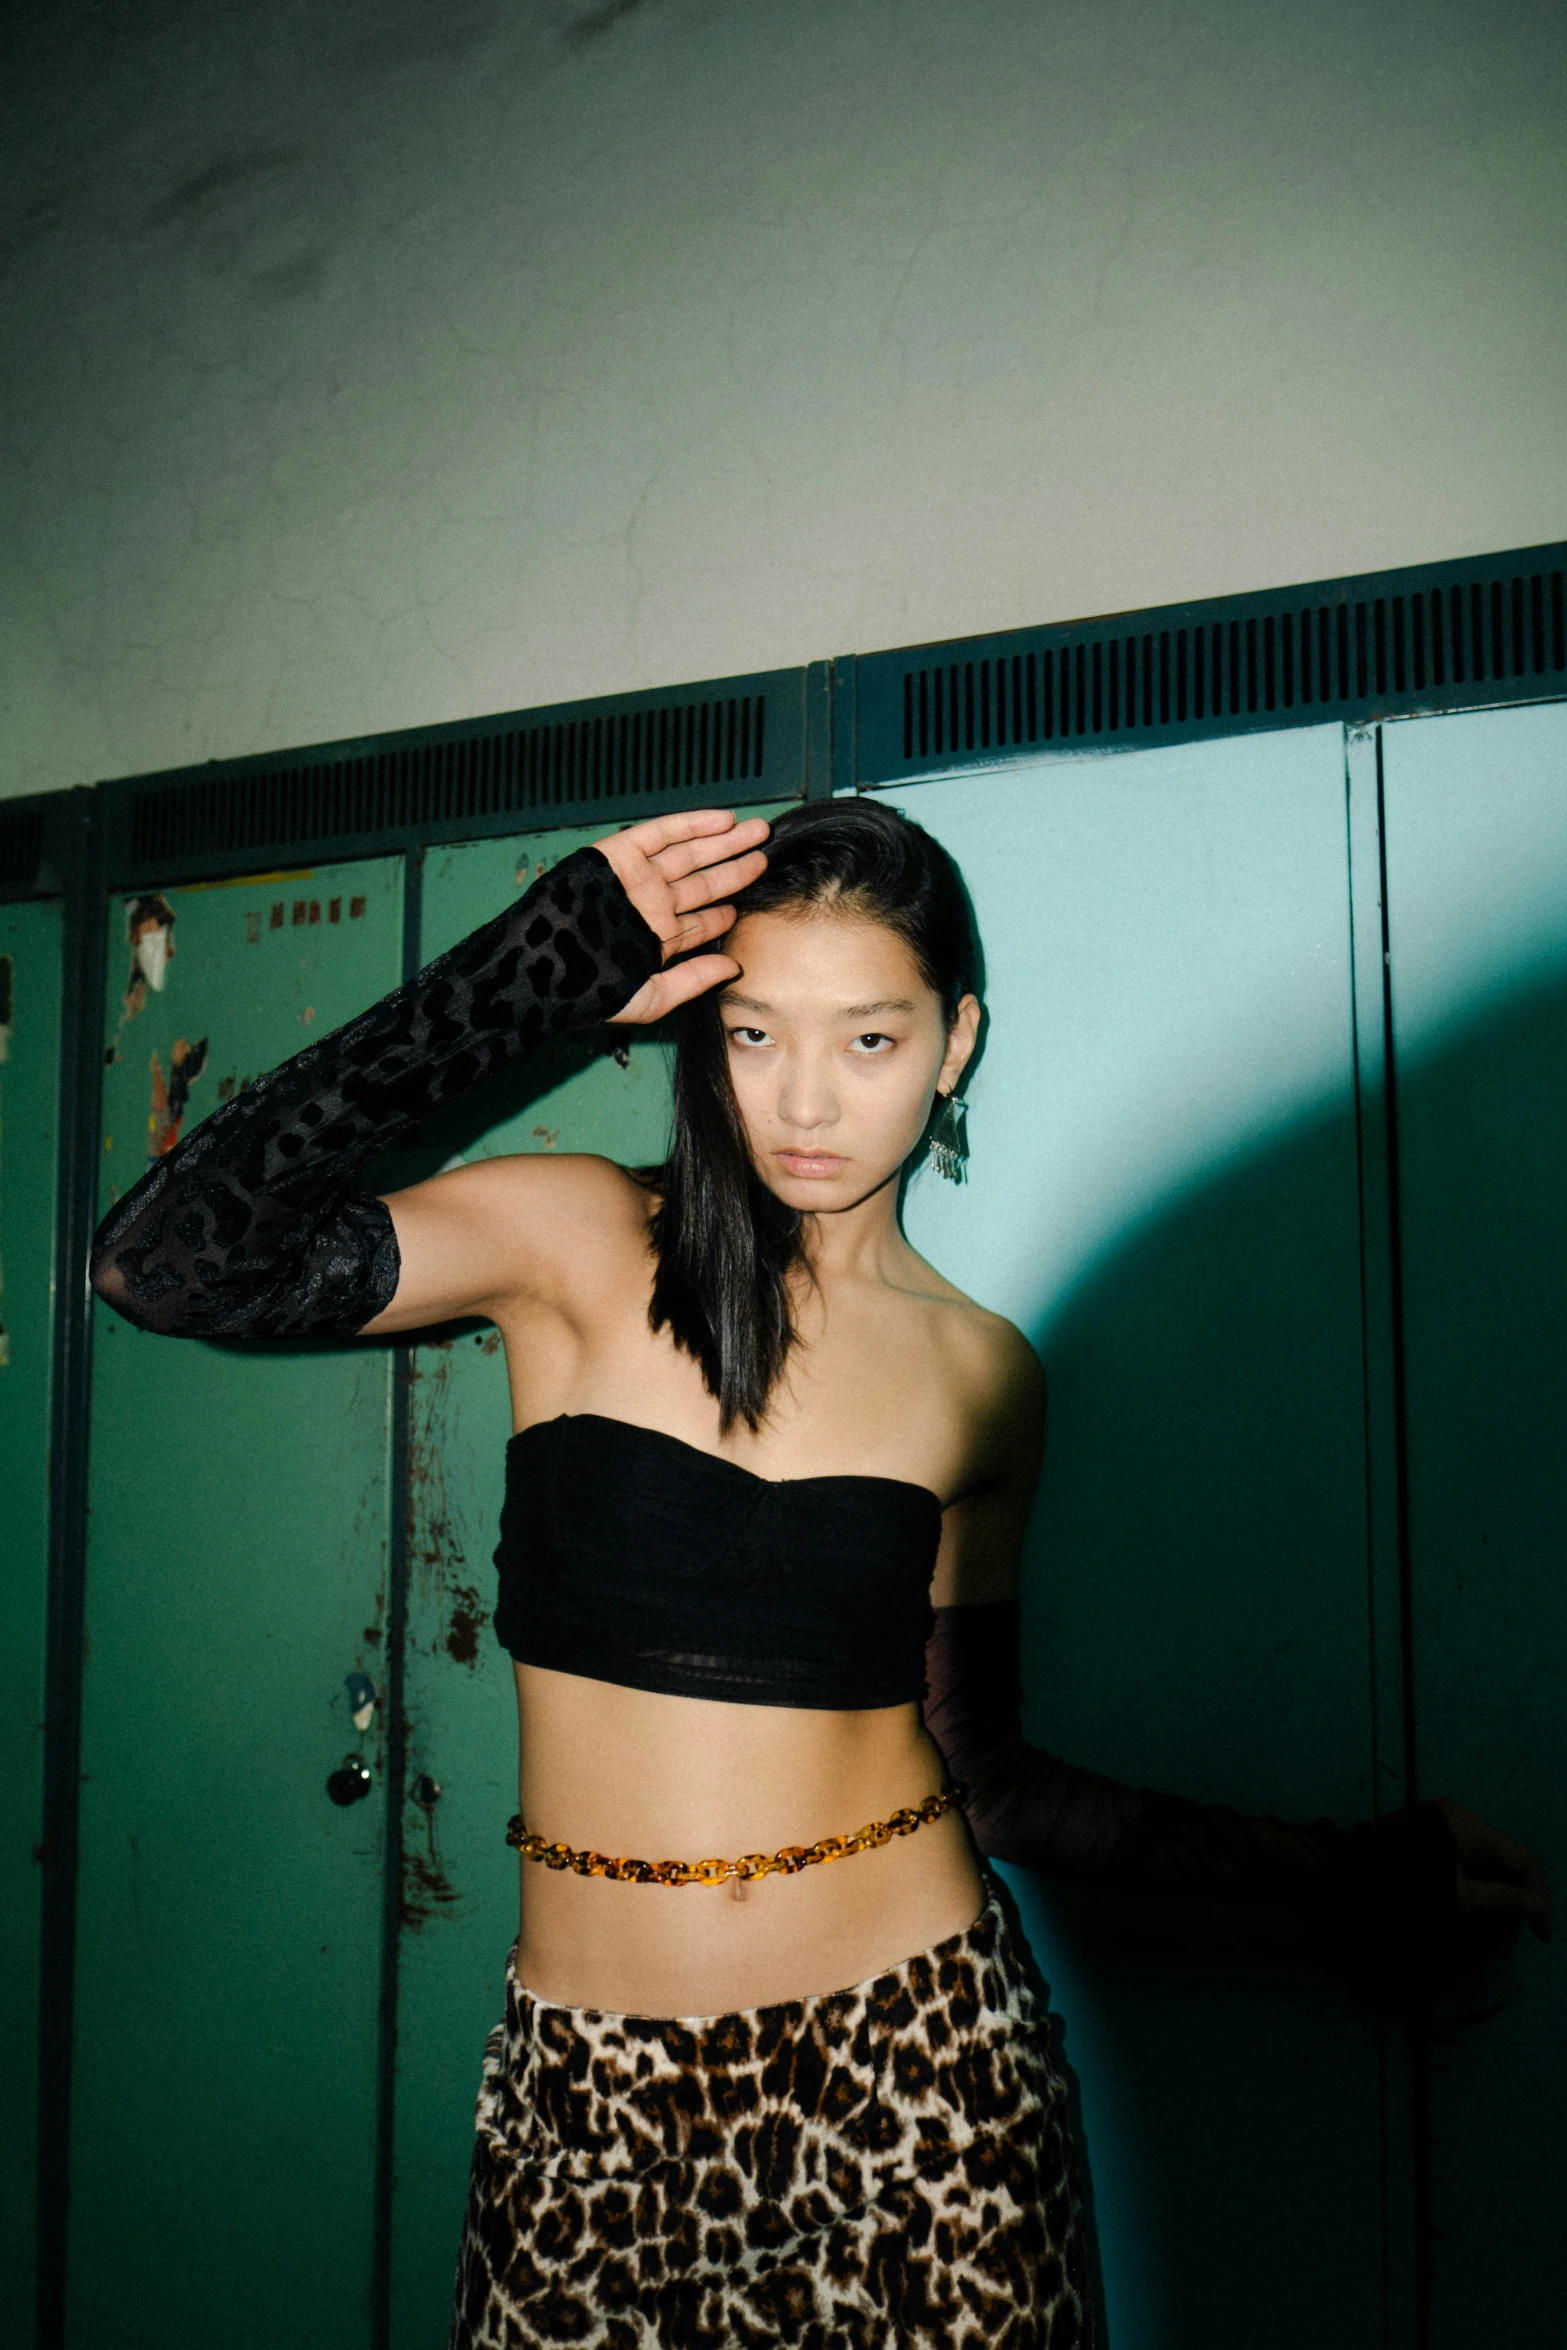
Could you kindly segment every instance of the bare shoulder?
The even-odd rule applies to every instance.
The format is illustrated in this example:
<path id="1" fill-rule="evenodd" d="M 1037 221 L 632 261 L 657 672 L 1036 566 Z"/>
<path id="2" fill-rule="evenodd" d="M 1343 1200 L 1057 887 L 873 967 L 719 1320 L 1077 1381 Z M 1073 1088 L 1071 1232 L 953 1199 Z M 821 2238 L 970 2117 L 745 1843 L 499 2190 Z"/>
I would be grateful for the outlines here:
<path id="1" fill-rule="evenodd" d="M 1025 1439 L 1031 1431 L 1042 1430 L 1046 1399 L 1045 1373 L 1033 1345 L 1014 1323 L 970 1298 L 922 1258 L 914 1258 L 918 1269 L 916 1294 L 928 1311 L 932 1339 L 940 1346 L 952 1375 L 979 1418 L 1006 1426 Z"/>

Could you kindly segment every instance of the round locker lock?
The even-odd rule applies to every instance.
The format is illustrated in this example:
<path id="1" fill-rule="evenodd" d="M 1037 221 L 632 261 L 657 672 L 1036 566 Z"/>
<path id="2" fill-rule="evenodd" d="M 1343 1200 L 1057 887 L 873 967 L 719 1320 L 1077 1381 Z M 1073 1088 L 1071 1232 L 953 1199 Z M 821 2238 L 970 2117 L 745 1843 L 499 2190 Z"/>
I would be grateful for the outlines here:
<path id="1" fill-rule="evenodd" d="M 369 1795 L 372 1785 L 372 1774 L 360 1755 L 349 1754 L 340 1768 L 331 1773 L 326 1783 L 326 1792 L 333 1803 L 341 1807 L 348 1807 Z"/>

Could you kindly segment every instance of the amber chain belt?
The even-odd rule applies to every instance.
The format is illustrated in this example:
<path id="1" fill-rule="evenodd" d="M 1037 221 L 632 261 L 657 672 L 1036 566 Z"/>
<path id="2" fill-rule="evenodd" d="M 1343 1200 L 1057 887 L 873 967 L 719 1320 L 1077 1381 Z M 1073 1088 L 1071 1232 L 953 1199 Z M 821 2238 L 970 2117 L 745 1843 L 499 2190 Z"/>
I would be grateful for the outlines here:
<path id="1" fill-rule="evenodd" d="M 774 1873 L 791 1874 L 887 1845 L 894 1836 L 906 1836 L 935 1821 L 962 1798 L 963 1788 L 955 1783 L 911 1807 L 900 1808 L 887 1819 L 870 1822 L 849 1835 L 825 1836 L 810 1846 L 788 1845 L 771 1854 L 755 1853 L 731 1859 L 653 1861 L 608 1857 L 596 1851 L 578 1850 L 527 1832 L 520 1814 L 512 1817 L 505 1838 L 522 1856 L 558 1871 L 569 1869 L 582 1876 L 677 1887 L 693 1884 L 715 1886 L 734 1880 L 751 1881 Z"/>

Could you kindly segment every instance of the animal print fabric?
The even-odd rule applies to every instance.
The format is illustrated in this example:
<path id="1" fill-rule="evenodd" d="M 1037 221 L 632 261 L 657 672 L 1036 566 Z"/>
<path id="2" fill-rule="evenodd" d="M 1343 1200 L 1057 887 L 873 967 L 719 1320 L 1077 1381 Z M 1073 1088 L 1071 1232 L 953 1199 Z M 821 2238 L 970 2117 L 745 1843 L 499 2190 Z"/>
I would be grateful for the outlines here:
<path id="1" fill-rule="evenodd" d="M 358 1171 L 415 1123 L 553 1035 L 601 1021 L 622 1009 L 662 962 L 662 946 L 599 851 L 585 847 L 543 875 L 516 903 L 354 1020 L 294 1057 L 218 1110 L 143 1177 L 100 1225 L 93 1252 L 93 1284 L 115 1309 L 141 1327 L 166 1334 L 279 1338 L 357 1332 L 392 1300 L 400 1265 L 390 1214 L 381 1200 L 350 1188 Z"/>
<path id="2" fill-rule="evenodd" d="M 1053 2064 L 1025 1953 L 993 1891 L 972 1927 L 850 1989 L 714 2017 L 656 2019 L 545 2004 L 508 1976 L 507 2008 L 486 2049 L 450 2350 L 764 2350 L 1089 2350 L 1092 2334 L 1083 2233 L 1064 2085 Z"/>

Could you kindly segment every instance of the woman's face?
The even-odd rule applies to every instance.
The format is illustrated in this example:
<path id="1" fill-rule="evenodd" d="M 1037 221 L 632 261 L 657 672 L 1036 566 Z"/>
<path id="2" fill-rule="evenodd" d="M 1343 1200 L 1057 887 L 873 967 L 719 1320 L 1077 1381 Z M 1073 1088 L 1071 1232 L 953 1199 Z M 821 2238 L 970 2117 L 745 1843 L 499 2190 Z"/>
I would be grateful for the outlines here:
<path id="1" fill-rule="evenodd" d="M 965 996 L 949 1033 L 939 998 L 921 976 L 906 942 L 878 922 L 853 912 L 800 908 L 741 916 L 723 946 L 741 964 L 741 974 L 719 997 L 730 1075 L 757 1172 L 778 1198 L 807 1213 L 833 1212 L 857 1205 L 893 1177 L 920 1141 L 935 1092 L 950 1092 L 973 1050 L 980 1012 L 975 997 Z"/>

